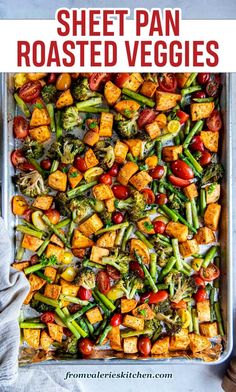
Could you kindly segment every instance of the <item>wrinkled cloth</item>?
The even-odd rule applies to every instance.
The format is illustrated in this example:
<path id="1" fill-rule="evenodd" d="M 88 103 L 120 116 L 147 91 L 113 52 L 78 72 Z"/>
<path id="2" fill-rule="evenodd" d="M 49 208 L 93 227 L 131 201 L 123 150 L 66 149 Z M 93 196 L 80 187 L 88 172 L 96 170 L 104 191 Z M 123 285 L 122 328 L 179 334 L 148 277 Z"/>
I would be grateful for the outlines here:
<path id="1" fill-rule="evenodd" d="M 29 285 L 27 280 L 23 273 L 18 271 L 10 266 L 11 262 L 11 245 L 9 237 L 2 218 L 0 218 L 0 385 L 10 385 L 16 381 L 18 369 L 18 355 L 20 339 L 20 334 L 18 320 L 20 309 L 25 298 L 29 290 Z"/>

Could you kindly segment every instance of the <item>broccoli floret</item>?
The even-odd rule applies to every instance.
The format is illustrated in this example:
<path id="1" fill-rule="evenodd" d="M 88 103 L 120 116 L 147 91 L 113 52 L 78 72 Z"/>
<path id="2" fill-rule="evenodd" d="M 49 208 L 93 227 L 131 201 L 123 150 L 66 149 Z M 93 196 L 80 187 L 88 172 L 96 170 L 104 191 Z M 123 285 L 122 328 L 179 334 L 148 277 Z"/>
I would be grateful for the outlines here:
<path id="1" fill-rule="evenodd" d="M 145 325 L 144 329 L 147 330 L 151 331 L 148 333 L 149 337 L 153 337 L 154 339 L 154 341 L 158 338 L 162 331 L 162 327 L 160 321 L 156 317 L 151 320 L 145 320 Z"/>
<path id="2" fill-rule="evenodd" d="M 77 348 L 78 340 L 75 336 L 72 336 L 67 338 L 65 344 L 66 342 L 66 346 L 65 348 L 66 352 L 68 352 L 70 354 L 76 354 L 78 350 Z"/>
<path id="3" fill-rule="evenodd" d="M 137 277 L 136 275 L 131 273 L 132 274 L 129 274 L 124 277 L 117 282 L 116 287 L 122 290 L 124 293 L 127 299 L 133 299 L 137 291 L 142 289 L 144 286 L 144 284 L 141 278 Z M 111 264 L 109 265 L 113 265 L 114 266 L 115 265 Z"/>
<path id="4" fill-rule="evenodd" d="M 35 300 L 34 297 L 30 303 L 30 306 L 38 312 L 41 313 L 43 313 L 47 311 L 54 311 L 55 309 L 54 307 L 43 303 L 37 300 Z"/>
<path id="5" fill-rule="evenodd" d="M 75 280 L 77 286 L 81 286 L 85 288 L 86 289 L 94 289 L 96 284 L 96 278 L 95 274 L 93 270 L 89 268 L 83 268 L 79 273 Z"/>
<path id="6" fill-rule="evenodd" d="M 95 92 L 90 90 L 88 80 L 87 78 L 80 79 L 77 83 L 72 86 L 72 94 L 75 100 L 80 101 L 84 101 L 89 99 L 90 98 L 99 95 Z"/>
<path id="7" fill-rule="evenodd" d="M 131 192 L 131 197 L 125 200 L 115 200 L 115 207 L 118 209 L 122 210 L 126 210 L 128 214 L 129 220 L 135 222 L 140 219 L 146 216 L 145 207 L 146 209 L 146 204 L 144 196 L 139 191 L 135 190 Z"/>
<path id="8" fill-rule="evenodd" d="M 70 106 L 65 109 L 62 115 L 62 126 L 65 130 L 69 131 L 71 130 L 75 127 L 80 125 L 83 121 L 81 118 L 77 109 L 75 106 Z"/>
<path id="9" fill-rule="evenodd" d="M 161 302 L 156 305 L 153 309 L 156 315 L 156 317 L 164 326 L 168 334 L 173 335 L 177 333 L 181 330 L 182 326 L 182 321 L 180 317 L 176 311 L 171 308 L 169 300 L 168 299 L 166 300 Z"/>
<path id="10" fill-rule="evenodd" d="M 197 287 L 195 281 L 192 277 L 187 277 L 181 273 L 171 273 L 167 275 L 164 282 L 172 286 L 173 293 L 174 294 L 170 296 L 170 300 L 177 303 L 181 301 L 183 299 L 189 296 L 190 296 L 197 291 Z"/>
<path id="11" fill-rule="evenodd" d="M 29 197 L 34 197 L 46 194 L 48 191 L 44 183 L 44 181 L 40 173 L 36 170 L 28 173 L 21 174 L 18 176 L 17 183 L 22 193 Z"/>
<path id="12" fill-rule="evenodd" d="M 114 253 L 109 256 L 106 256 L 102 258 L 102 263 L 110 265 L 114 267 L 121 272 L 122 275 L 128 273 L 129 267 L 129 263 L 131 260 L 131 256 L 123 252 L 119 252 L 119 251 L 117 248 Z"/>
<path id="13" fill-rule="evenodd" d="M 58 211 L 59 211 L 62 216 L 66 216 L 70 217 L 71 215 L 71 211 L 69 205 L 69 200 L 66 195 L 66 193 L 62 192 L 58 192 L 56 197 L 55 198 L 55 206 Z"/>
<path id="14" fill-rule="evenodd" d="M 60 159 L 62 163 L 68 164 L 72 164 L 76 155 L 80 154 L 84 151 L 85 147 L 84 143 L 73 135 L 69 134 L 64 137 L 59 141 L 53 143 L 50 148 L 48 152 L 48 156 L 53 159 Z"/>
<path id="15" fill-rule="evenodd" d="M 112 214 L 113 213 L 109 212 L 105 207 L 104 210 L 100 212 L 100 217 L 103 222 L 105 225 L 105 227 L 109 227 L 112 226 Z"/>
<path id="16" fill-rule="evenodd" d="M 105 141 L 98 141 L 100 142 L 96 143 L 94 150 L 96 156 L 99 161 L 99 166 L 100 166 L 105 170 L 112 167 L 115 161 L 115 154 L 113 146 L 111 146 L 109 142 Z"/>
<path id="17" fill-rule="evenodd" d="M 56 100 L 57 93 L 57 89 L 56 89 L 55 85 L 51 84 L 47 85 L 45 85 L 42 90 L 41 93 L 43 99 L 46 104 L 50 103 L 54 103 Z"/>
<path id="18" fill-rule="evenodd" d="M 62 143 L 60 141 L 56 141 L 52 143 L 47 153 L 48 157 L 54 160 L 55 158 L 55 160 L 59 159 L 60 161 L 62 154 L 61 150 L 62 148 Z"/>
<path id="19" fill-rule="evenodd" d="M 44 153 L 44 148 L 42 144 L 35 140 L 31 140 L 30 138 L 26 138 L 22 146 L 22 150 L 25 156 L 29 159 L 31 158 L 38 159 L 42 157 Z"/>
<path id="20" fill-rule="evenodd" d="M 171 209 L 180 210 L 179 212 L 182 212 L 185 206 L 184 202 L 178 197 L 179 196 L 173 193 L 169 197 L 170 206 L 169 206 Z"/>
<path id="21" fill-rule="evenodd" d="M 146 80 L 150 81 L 154 83 L 158 83 L 158 77 L 156 73 L 147 73 L 145 76 L 145 80 Z"/>
<path id="22" fill-rule="evenodd" d="M 94 211 L 92 207 L 89 199 L 82 197 L 77 197 L 79 198 L 72 199 L 69 204 L 69 208 L 72 213 L 72 216 L 75 223 L 78 223 L 82 220 L 87 218 L 92 215 Z"/>
<path id="23" fill-rule="evenodd" d="M 121 138 L 128 139 L 132 138 L 136 136 L 138 132 L 138 128 L 137 121 L 138 114 L 133 117 L 134 118 L 128 119 L 128 120 L 120 117 L 116 117 L 115 126 L 115 128 L 117 132 Z"/>
<path id="24" fill-rule="evenodd" d="M 223 166 L 219 163 L 211 163 L 211 164 L 207 166 L 204 170 L 203 175 L 201 181 L 202 186 L 211 182 L 217 182 L 221 180 L 224 174 L 224 170 Z"/>

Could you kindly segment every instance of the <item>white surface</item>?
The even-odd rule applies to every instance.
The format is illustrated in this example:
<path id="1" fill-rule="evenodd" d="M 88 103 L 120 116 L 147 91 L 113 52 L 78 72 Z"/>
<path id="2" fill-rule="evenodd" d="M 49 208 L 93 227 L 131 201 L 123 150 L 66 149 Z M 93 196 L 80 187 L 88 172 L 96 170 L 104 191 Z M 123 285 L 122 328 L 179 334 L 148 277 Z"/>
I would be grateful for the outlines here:
<path id="1" fill-rule="evenodd" d="M 158 365 L 152 366 L 100 366 L 63 366 L 48 366 L 33 368 L 28 368 L 20 369 L 19 373 L 18 386 L 3 390 L 6 392 L 47 392 L 77 392 L 81 391 L 92 392 L 102 389 L 102 392 L 143 392 L 144 388 L 149 392 L 159 391 L 166 392 L 218 392 L 222 391 L 220 386 L 222 377 L 226 365 L 204 366 L 205 365 L 193 366 L 190 365 L 186 366 L 179 365 L 171 366 Z M 18 0 L 0 0 L 0 18 L 53 18 L 55 9 L 61 6 L 76 7 L 85 6 L 131 6 L 134 2 L 130 1 L 102 1 L 98 3 L 97 1 L 61 1 L 51 0 L 50 2 L 45 0 L 41 1 L 36 0 L 26 1 L 20 4 Z M 159 0 L 158 2 L 150 0 L 147 2 L 140 0 L 136 0 L 134 6 L 165 7 L 182 7 L 183 17 L 191 19 L 202 18 L 223 18 L 236 18 L 236 0 L 231 0 L 191 1 L 187 0 L 177 1 L 172 0 L 164 1 Z M 155 380 L 142 379 L 134 380 L 128 379 L 124 380 L 98 379 L 63 381 L 68 370 L 72 373 L 87 372 L 93 374 L 99 370 L 105 372 L 113 371 L 116 372 L 125 371 L 136 372 L 139 370 L 142 372 L 152 372 L 173 373 L 172 380 L 163 379 Z M 236 133 L 233 136 L 233 151 L 236 165 Z M 233 92 L 236 91 L 236 73 L 233 76 Z M 234 208 L 234 235 L 236 235 L 236 212 Z M 236 112 L 234 113 L 232 127 L 236 130 Z M 234 170 L 233 195 L 235 195 L 236 189 L 235 172 Z M 236 97 L 234 93 L 233 98 L 232 107 L 236 109 Z M 234 282 L 236 279 L 236 275 L 234 272 Z M 234 256 L 236 256 L 235 249 L 234 250 Z"/>

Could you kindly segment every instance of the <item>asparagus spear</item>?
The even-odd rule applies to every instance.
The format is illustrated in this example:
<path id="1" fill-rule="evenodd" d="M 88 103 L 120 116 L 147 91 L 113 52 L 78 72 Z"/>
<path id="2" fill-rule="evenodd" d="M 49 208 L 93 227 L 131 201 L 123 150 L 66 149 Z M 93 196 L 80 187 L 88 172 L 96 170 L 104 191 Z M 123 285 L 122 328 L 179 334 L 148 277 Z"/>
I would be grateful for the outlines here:
<path id="1" fill-rule="evenodd" d="M 180 255 L 179 248 L 178 240 L 175 238 L 173 238 L 171 242 L 172 242 L 173 253 L 176 260 L 176 267 L 180 272 L 183 268 L 182 260 Z"/>
<path id="2" fill-rule="evenodd" d="M 154 281 L 156 281 L 157 271 L 157 254 L 155 253 L 151 253 L 150 256 L 150 274 Z"/>
<path id="3" fill-rule="evenodd" d="M 148 240 L 140 231 L 136 231 L 134 234 L 150 249 L 153 249 L 153 244 L 150 242 Z"/>
<path id="4" fill-rule="evenodd" d="M 94 181 L 89 183 L 81 185 L 75 188 L 68 191 L 67 190 L 67 195 L 69 199 L 71 199 L 83 194 L 86 191 L 92 187 L 97 184 L 97 181 Z"/>
<path id="5" fill-rule="evenodd" d="M 59 308 L 59 301 L 46 297 L 38 292 L 34 295 L 34 299 L 35 299 L 41 302 L 46 304 L 57 308 L 58 306 Z"/>
<path id="6" fill-rule="evenodd" d="M 56 131 L 56 139 L 58 140 L 62 137 L 63 131 L 61 125 L 61 112 L 59 111 L 57 111 L 55 115 L 55 119 Z"/>
<path id="7" fill-rule="evenodd" d="M 131 234 L 133 230 L 133 224 L 130 224 L 126 229 L 123 239 L 121 247 L 122 251 L 125 251 L 126 250 L 126 246 Z"/>
<path id="8" fill-rule="evenodd" d="M 31 117 L 31 114 L 29 109 L 25 102 L 21 99 L 17 93 L 15 93 L 14 96 L 15 102 L 16 100 L 17 105 L 21 110 L 26 117 L 29 118 Z"/>
<path id="9" fill-rule="evenodd" d="M 194 125 L 193 127 L 188 134 L 183 144 L 183 148 L 187 148 L 189 145 L 192 139 L 199 130 L 200 130 L 204 123 L 203 120 L 198 120 Z"/>
<path id="10" fill-rule="evenodd" d="M 24 321 L 19 324 L 20 328 L 33 329 L 42 329 L 46 327 L 46 325 L 42 323 L 34 322 L 30 322 Z"/>
<path id="11" fill-rule="evenodd" d="M 22 225 L 17 225 L 16 230 L 22 233 L 31 235 L 40 239 L 44 236 L 44 232 L 40 231 L 34 230 L 26 226 Z"/>
<path id="12" fill-rule="evenodd" d="M 141 102 L 142 103 L 150 107 L 154 107 L 155 106 L 155 102 L 153 100 L 142 95 L 134 92 L 126 88 L 124 88 L 122 89 L 122 93 L 123 93 L 129 97 Z"/>
<path id="13" fill-rule="evenodd" d="M 145 276 L 147 279 L 148 283 L 155 294 L 158 290 L 157 287 L 150 273 L 147 268 L 143 263 L 142 259 L 137 252 L 134 252 L 135 256 L 143 271 Z"/>
<path id="14" fill-rule="evenodd" d="M 71 248 L 71 246 L 67 239 L 58 229 L 55 225 L 54 226 L 45 214 L 44 216 L 43 214 L 42 219 L 44 222 L 54 233 L 68 248 Z"/>
<path id="15" fill-rule="evenodd" d="M 204 258 L 204 260 L 202 264 L 202 267 L 205 268 L 208 266 L 215 256 L 218 250 L 218 246 L 212 246 L 207 252 Z"/>
<path id="16" fill-rule="evenodd" d="M 106 306 L 108 310 L 113 311 L 117 308 L 116 307 L 104 294 L 102 294 L 96 287 L 93 292 L 98 296 L 102 303 Z"/>
<path id="17" fill-rule="evenodd" d="M 119 230 L 119 229 L 129 226 L 129 223 L 128 222 L 124 222 L 124 223 L 117 224 L 109 227 L 107 227 L 97 231 L 95 234 L 95 235 L 99 235 L 104 233 L 106 232 Z"/>

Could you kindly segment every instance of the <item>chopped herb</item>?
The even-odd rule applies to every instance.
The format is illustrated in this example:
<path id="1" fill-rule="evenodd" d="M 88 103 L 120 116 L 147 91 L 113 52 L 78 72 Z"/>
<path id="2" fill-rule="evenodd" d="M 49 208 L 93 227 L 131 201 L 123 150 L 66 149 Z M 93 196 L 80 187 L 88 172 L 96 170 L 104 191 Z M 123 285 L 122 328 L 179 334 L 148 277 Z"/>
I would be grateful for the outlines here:
<path id="1" fill-rule="evenodd" d="M 145 317 L 147 316 L 147 312 L 146 309 L 139 309 L 138 313 L 139 311 L 139 315 L 140 314 Z"/>
<path id="2" fill-rule="evenodd" d="M 37 103 L 33 105 L 35 106 L 34 107 L 39 109 L 43 109 L 43 105 L 41 103 Z"/>
<path id="3" fill-rule="evenodd" d="M 75 170 L 73 173 L 72 171 L 69 175 L 70 178 L 74 178 L 78 176 L 78 174 Z"/>
<path id="4" fill-rule="evenodd" d="M 89 125 L 89 128 L 92 129 L 96 128 L 97 127 L 97 123 L 95 120 L 93 123 L 92 121 Z"/>
<path id="5" fill-rule="evenodd" d="M 144 171 L 148 170 L 148 165 L 146 164 L 139 166 L 140 171 L 141 170 L 146 170 Z"/>
<path id="6" fill-rule="evenodd" d="M 217 183 L 212 183 L 208 188 L 207 192 L 209 193 L 207 194 L 211 194 L 215 191 Z"/>
<path id="7" fill-rule="evenodd" d="M 153 226 L 150 222 L 146 221 L 145 221 L 143 225 L 144 225 L 145 229 L 149 230 L 148 231 L 153 229 Z"/>

